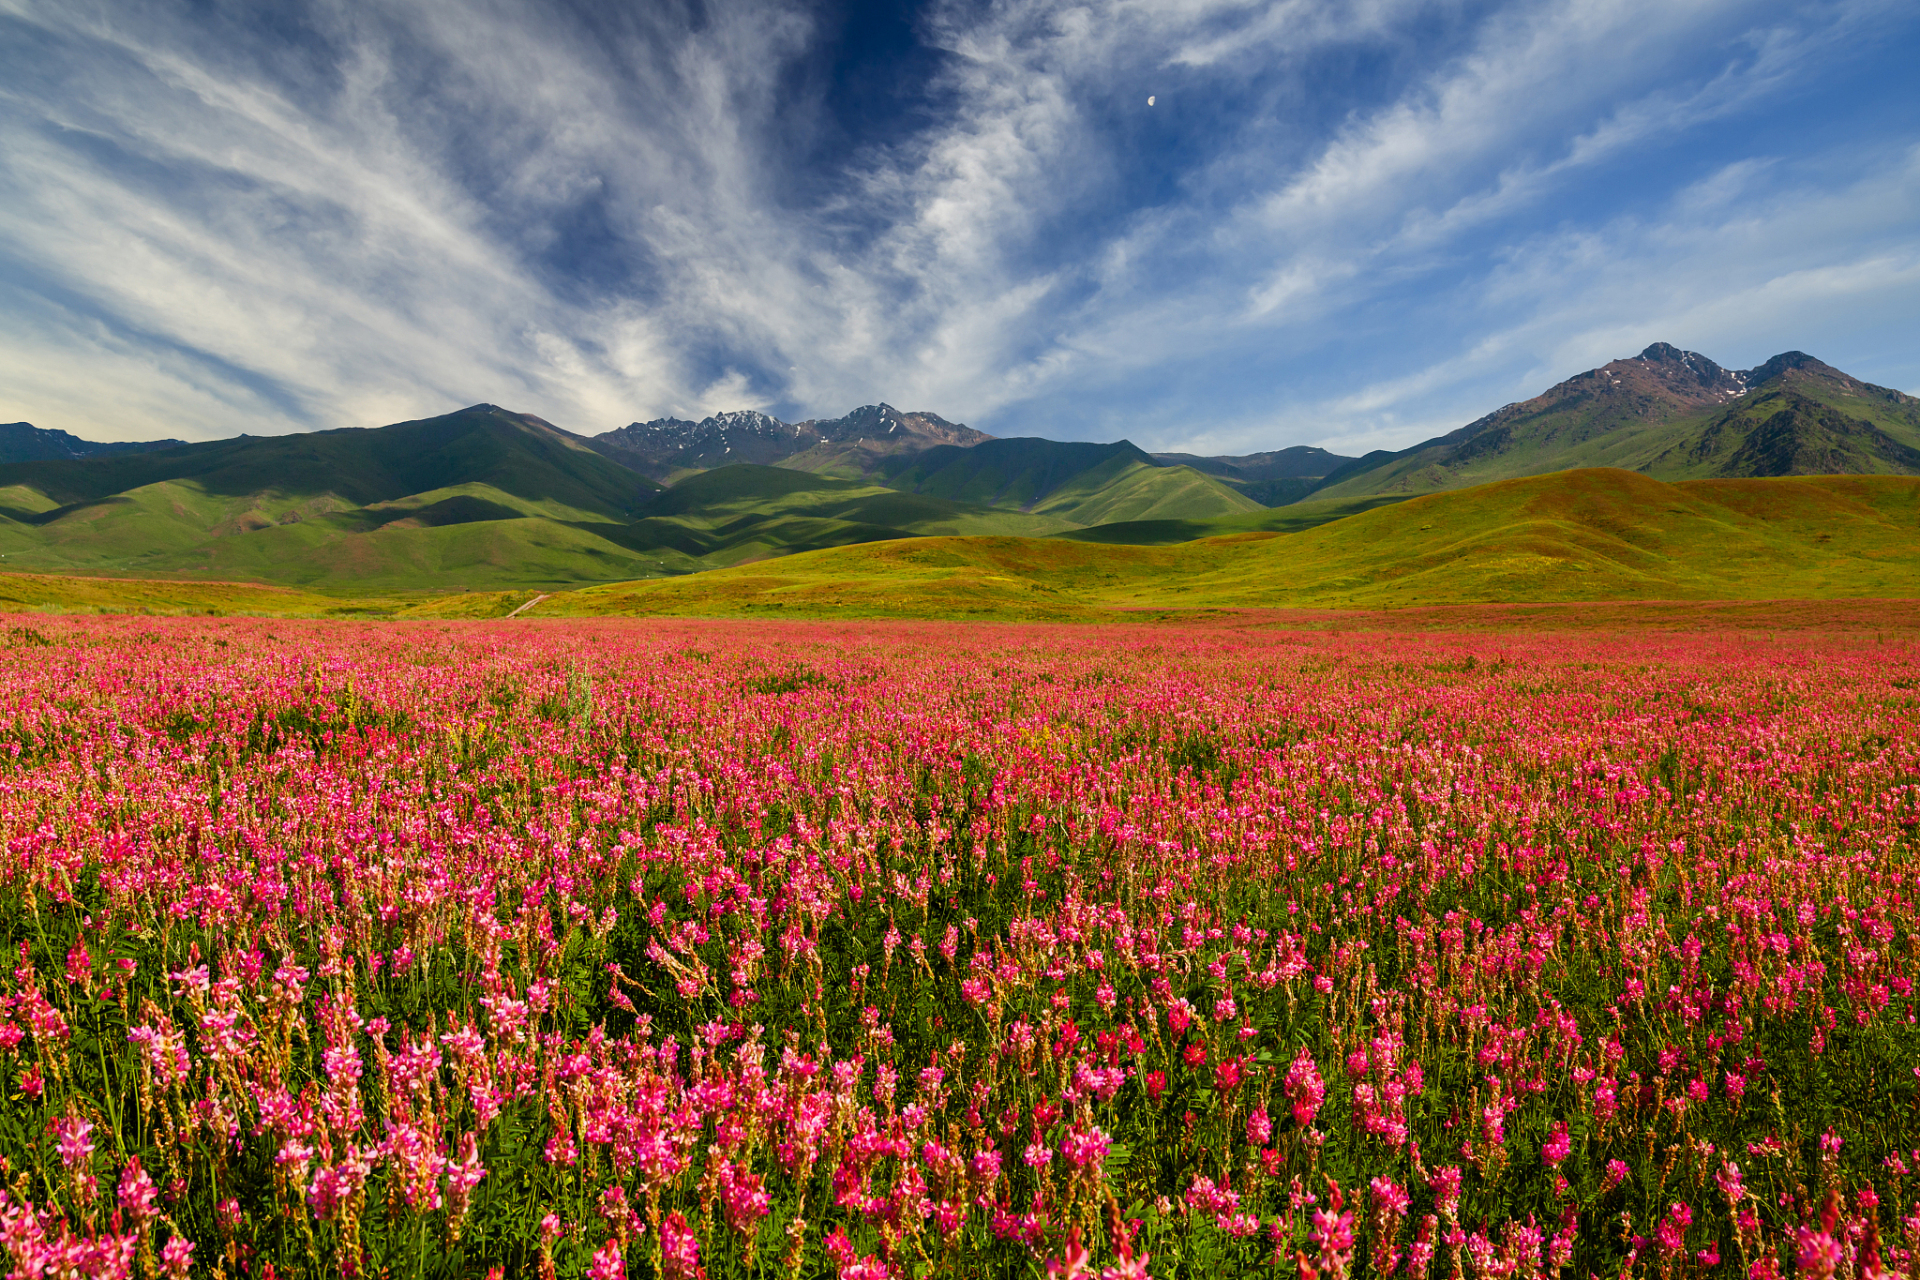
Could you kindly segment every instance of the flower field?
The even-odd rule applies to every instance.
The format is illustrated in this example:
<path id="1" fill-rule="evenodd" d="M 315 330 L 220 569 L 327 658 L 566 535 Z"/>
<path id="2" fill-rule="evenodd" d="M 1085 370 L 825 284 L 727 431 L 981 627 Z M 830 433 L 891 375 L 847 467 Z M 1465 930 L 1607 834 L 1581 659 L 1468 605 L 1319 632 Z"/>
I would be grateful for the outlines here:
<path id="1" fill-rule="evenodd" d="M 15 618 L 0 628 L 0 930 L 0 1241 L 15 1276 L 1096 1276 L 1479 1277 L 1913 1274 L 1920 1200 L 1920 650 L 1905 639 L 1310 634 L 1260 630 L 681 623 L 403 625 Z"/>

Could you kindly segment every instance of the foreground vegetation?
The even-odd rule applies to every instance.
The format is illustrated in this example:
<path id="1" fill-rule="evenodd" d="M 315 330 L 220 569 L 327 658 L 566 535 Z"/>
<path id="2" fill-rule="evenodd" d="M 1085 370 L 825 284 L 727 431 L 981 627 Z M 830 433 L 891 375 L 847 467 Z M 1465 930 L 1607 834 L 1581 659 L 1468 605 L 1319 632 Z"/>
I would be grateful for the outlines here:
<path id="1" fill-rule="evenodd" d="M 1909 641 L 1400 637 L 1155 629 L 655 623 L 498 625 L 11 619 L 0 655 L 0 932 L 12 958 L 0 985 L 0 1241 L 18 1275 L 535 1276 L 1318 1275 L 1899 1274 L 1920 1242 L 1914 855 L 1920 810 L 1920 651 Z"/>

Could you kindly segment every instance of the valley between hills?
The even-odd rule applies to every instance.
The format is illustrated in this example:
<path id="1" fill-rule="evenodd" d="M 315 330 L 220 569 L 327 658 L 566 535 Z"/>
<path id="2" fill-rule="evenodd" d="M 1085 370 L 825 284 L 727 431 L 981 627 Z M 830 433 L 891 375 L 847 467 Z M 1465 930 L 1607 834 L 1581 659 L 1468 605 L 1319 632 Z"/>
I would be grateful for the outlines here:
<path id="1" fill-rule="evenodd" d="M 1920 596 L 1920 401 L 1792 351 L 1744 372 L 1660 343 L 1406 450 L 1347 458 L 1307 446 L 1228 458 L 1148 453 L 1132 445 L 995 438 L 928 413 L 868 405 L 837 419 L 787 423 L 753 411 L 639 423 L 589 438 L 492 404 L 392 426 L 213 441 L 100 444 L 22 423 L 0 427 L 0 608 L 113 612 L 533 618 L 614 614 L 1099 618 L 1146 610 L 1402 608 L 1498 601 L 1858 599 Z"/>

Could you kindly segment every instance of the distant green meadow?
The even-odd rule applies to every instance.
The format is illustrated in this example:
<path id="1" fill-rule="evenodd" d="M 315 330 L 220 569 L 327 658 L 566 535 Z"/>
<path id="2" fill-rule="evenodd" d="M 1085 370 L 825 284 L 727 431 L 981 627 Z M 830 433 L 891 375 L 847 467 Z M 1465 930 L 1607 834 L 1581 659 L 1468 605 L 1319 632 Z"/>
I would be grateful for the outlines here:
<path id="1" fill-rule="evenodd" d="M 704 572 L 645 575 L 611 582 L 543 581 L 523 562 L 520 587 L 469 590 L 445 586 L 448 578 L 486 577 L 445 568 L 289 586 L 90 575 L 0 573 L 0 606 L 21 610 L 341 616 L 546 617 L 613 615 L 1099 619 L 1139 610 L 1181 612 L 1289 608 L 1396 608 L 1511 602 L 1899 599 L 1920 596 L 1920 479 L 1909 477 L 1807 477 L 1666 484 L 1626 471 L 1592 470 L 1518 480 L 1392 502 L 1328 502 L 1206 522 L 1179 522 L 1178 533 L 1212 528 L 1211 535 L 1150 546 L 1147 534 L 1168 535 L 1168 522 L 1136 522 L 1141 542 L 979 534 L 894 538 L 780 555 Z M 487 538 L 515 521 L 431 530 Z M 872 501 L 920 501 L 883 490 Z"/>

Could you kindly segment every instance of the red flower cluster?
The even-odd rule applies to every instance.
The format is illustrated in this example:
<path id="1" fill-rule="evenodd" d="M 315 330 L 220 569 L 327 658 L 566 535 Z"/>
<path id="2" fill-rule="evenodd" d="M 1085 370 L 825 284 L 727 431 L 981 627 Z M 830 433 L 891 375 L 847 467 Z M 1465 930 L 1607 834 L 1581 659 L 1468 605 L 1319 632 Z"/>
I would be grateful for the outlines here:
<path id="1" fill-rule="evenodd" d="M 447 1275 L 1050 1274 L 1136 1277 L 1201 1258 L 1221 1274 L 1538 1275 L 1581 1272 L 1911 1275 L 1920 1238 L 1914 1130 L 1920 797 L 1920 667 L 1910 646 L 1829 639 L 1380 636 L 1213 630 L 722 624 L 398 625 L 27 619 L 0 653 L 0 1080 L 1 1244 L 19 1275 Z"/>

